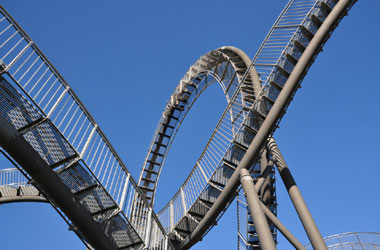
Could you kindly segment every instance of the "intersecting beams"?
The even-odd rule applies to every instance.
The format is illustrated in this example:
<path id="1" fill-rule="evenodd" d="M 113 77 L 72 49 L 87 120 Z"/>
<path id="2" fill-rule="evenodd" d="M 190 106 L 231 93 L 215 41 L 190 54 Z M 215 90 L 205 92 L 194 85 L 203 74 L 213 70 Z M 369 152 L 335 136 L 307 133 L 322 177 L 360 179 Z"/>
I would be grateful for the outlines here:
<path id="1" fill-rule="evenodd" d="M 139 183 L 140 187 L 145 193 L 148 200 L 153 200 L 158 178 L 162 168 L 169 147 L 184 118 L 197 98 L 211 83 L 218 82 L 224 91 L 227 101 L 227 106 L 203 152 L 195 164 L 188 177 L 173 198 L 159 211 L 158 216 L 164 228 L 169 231 L 172 242 L 177 245 L 187 237 L 207 212 L 225 185 L 244 154 L 256 131 L 258 125 L 265 115 L 258 112 L 261 116 L 250 121 L 249 111 L 261 87 L 259 77 L 254 68 L 250 66 L 251 61 L 241 50 L 231 47 L 222 47 L 203 56 L 192 66 L 182 79 L 171 97 L 160 121 L 147 156 L 145 165 L 141 173 Z M 261 173 L 258 165 L 253 167 L 257 173 Z"/>
<path id="2" fill-rule="evenodd" d="M 238 186 L 239 176 L 239 170 L 243 168 L 248 169 L 258 158 L 261 148 L 265 144 L 267 139 L 275 131 L 275 126 L 279 121 L 284 113 L 305 74 L 323 45 L 346 11 L 354 1 L 340 0 L 332 10 L 313 37 L 295 66 L 267 116 L 240 163 L 228 182 L 226 186 L 204 218 L 181 246 L 180 249 L 187 249 L 197 242 L 210 225 L 214 222 L 219 214 L 234 195 L 235 191 Z"/>

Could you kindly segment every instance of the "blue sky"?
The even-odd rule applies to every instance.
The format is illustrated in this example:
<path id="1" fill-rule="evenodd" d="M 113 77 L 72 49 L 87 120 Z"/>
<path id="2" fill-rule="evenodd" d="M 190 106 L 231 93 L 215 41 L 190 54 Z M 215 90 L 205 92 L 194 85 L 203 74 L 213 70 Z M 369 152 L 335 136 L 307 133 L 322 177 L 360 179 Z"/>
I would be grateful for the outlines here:
<path id="1" fill-rule="evenodd" d="M 185 3 L 178 1 L 113 1 L 109 4 L 102 1 L 19 1 L 1 0 L 2 4 L 28 33 L 68 82 L 97 121 L 135 178 L 137 178 L 155 128 L 168 98 L 189 66 L 204 53 L 225 45 L 236 46 L 244 51 L 252 58 L 272 24 L 287 1 L 274 0 L 236 1 L 194 1 Z M 356 4 L 335 31 L 310 70 L 275 135 L 280 148 L 321 231 L 324 236 L 351 231 L 379 231 L 378 198 L 380 167 L 378 159 L 380 134 L 378 130 L 380 114 L 377 110 L 380 90 L 378 51 L 380 1 L 362 1 Z M 82 244 L 52 208 L 46 204 L 10 204 L 0 206 L 0 233 L 1 249 L 84 249 Z M 168 201 L 183 181 L 193 165 L 225 105 L 225 100 L 221 91 L 216 84 L 204 93 L 187 118 L 173 145 L 160 179 L 157 197 L 157 208 Z M 237 243 L 236 228 L 236 205 L 233 204 L 218 224 L 194 249 L 236 249 Z M 285 191 L 282 182 L 277 181 L 278 213 L 280 219 L 305 245 L 308 241 Z M 292 249 L 280 236 L 278 249 Z"/>

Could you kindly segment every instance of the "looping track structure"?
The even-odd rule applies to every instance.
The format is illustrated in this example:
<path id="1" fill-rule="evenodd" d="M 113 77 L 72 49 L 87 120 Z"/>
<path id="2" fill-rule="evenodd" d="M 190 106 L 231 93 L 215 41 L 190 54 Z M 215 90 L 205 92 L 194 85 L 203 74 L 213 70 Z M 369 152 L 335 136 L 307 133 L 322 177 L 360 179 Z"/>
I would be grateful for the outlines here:
<path id="1" fill-rule="evenodd" d="M 188 249 L 205 235 L 222 215 L 234 198 L 239 187 L 239 171 L 244 168 L 250 170 L 254 178 L 259 178 L 264 167 L 259 164 L 260 157 L 265 155 L 263 148 L 273 133 L 308 69 L 338 23 L 355 2 L 354 0 L 315 0 L 303 1 L 291 0 L 277 19 L 252 61 L 239 49 L 232 47 L 223 47 L 212 51 L 201 57 L 188 71 L 180 81 L 169 101 L 159 122 L 145 160 L 138 183 L 135 182 L 128 170 L 98 125 L 63 78 L 30 38 L 4 9 L 0 7 L 0 73 L 0 144 L 2 151 L 26 177 L 15 182 L 8 178 L 2 182 L 0 202 L 5 202 L 6 197 L 14 197 L 13 201 L 22 200 L 20 195 L 32 192 L 30 200 L 49 201 L 86 245 L 99 249 Z M 227 100 L 227 106 L 201 155 L 196 162 L 188 177 L 175 195 L 156 215 L 153 208 L 157 183 L 171 144 L 184 118 L 202 92 L 214 81 L 221 85 Z M 276 213 L 274 180 L 268 183 L 272 197 L 267 204 L 271 213 Z M 16 170 L 5 170 L 0 175 L 9 176 Z M 271 232 L 275 238 L 275 228 L 271 225 Z M 240 239 L 248 244 L 248 240 L 244 236 Z M 249 244 L 260 244 L 257 240 Z"/>

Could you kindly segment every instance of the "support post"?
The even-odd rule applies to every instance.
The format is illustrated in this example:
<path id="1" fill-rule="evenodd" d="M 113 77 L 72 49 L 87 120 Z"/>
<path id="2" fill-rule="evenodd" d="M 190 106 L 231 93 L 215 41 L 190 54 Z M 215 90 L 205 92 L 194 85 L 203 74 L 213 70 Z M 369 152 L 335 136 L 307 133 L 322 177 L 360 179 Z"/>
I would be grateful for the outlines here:
<path id="1" fill-rule="evenodd" d="M 269 228 L 268 222 L 263 211 L 261 206 L 261 202 L 258 197 L 256 189 L 253 183 L 253 180 L 248 170 L 246 169 L 240 169 L 240 181 L 242 185 L 251 214 L 258 236 L 262 249 L 267 250 L 271 250 L 276 249 L 272 234 Z"/>
<path id="2" fill-rule="evenodd" d="M 287 165 L 280 152 L 276 143 L 272 137 L 268 144 L 270 150 L 272 154 L 272 159 L 273 159 L 282 179 L 294 206 L 305 230 L 312 245 L 314 249 L 321 250 L 327 250 L 326 244 L 311 214 L 291 173 Z"/>
<path id="3" fill-rule="evenodd" d="M 153 208 L 149 207 L 149 211 L 147 217 L 148 215 L 146 229 L 145 241 L 145 245 L 148 249 L 150 245 L 150 240 L 152 224 L 151 222 L 152 218 L 152 209 Z"/>
<path id="4" fill-rule="evenodd" d="M 270 176 L 271 175 L 267 174 L 264 180 L 263 186 L 257 189 L 257 190 L 259 194 L 261 197 L 262 202 L 266 205 L 269 206 L 271 197 L 270 190 Z M 271 166 L 268 165 L 269 163 L 267 156 L 267 151 L 265 148 L 262 152 L 260 162 L 260 170 L 261 176 L 268 167 L 269 169 L 268 171 L 273 167 L 273 163 Z"/>
<path id="5" fill-rule="evenodd" d="M 282 234 L 297 250 L 305 250 L 305 248 L 295 237 L 280 221 L 266 206 L 266 205 L 262 203 L 262 208 L 265 215 L 273 224 Z"/>
<path id="6" fill-rule="evenodd" d="M 170 230 L 173 230 L 174 226 L 174 213 L 173 202 L 174 201 L 170 200 Z"/>

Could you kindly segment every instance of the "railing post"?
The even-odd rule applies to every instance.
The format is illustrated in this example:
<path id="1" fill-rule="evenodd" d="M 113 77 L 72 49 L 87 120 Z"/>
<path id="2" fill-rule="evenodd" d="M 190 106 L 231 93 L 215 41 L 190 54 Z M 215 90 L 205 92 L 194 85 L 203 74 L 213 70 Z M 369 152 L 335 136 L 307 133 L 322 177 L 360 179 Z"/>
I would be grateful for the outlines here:
<path id="1" fill-rule="evenodd" d="M 148 216 L 147 220 L 146 231 L 145 239 L 146 247 L 148 250 L 150 243 L 151 226 L 153 224 L 151 223 L 152 217 L 152 209 L 151 207 L 147 208 L 149 209 L 148 213 L 147 217 Z"/>
<path id="2" fill-rule="evenodd" d="M 180 188 L 182 202 L 184 214 L 185 216 L 187 209 L 185 199 L 185 195 L 183 189 L 183 187 L 181 187 L 181 190 Z"/>
<path id="3" fill-rule="evenodd" d="M 173 204 L 173 200 L 170 200 L 170 230 L 173 230 L 174 224 L 174 213 Z"/>
<path id="4" fill-rule="evenodd" d="M 125 204 L 127 190 L 129 182 L 130 177 L 130 173 L 128 173 L 126 179 L 123 189 L 121 198 L 119 204 L 120 209 L 123 210 L 123 208 Z"/>

